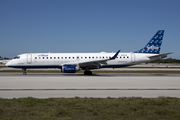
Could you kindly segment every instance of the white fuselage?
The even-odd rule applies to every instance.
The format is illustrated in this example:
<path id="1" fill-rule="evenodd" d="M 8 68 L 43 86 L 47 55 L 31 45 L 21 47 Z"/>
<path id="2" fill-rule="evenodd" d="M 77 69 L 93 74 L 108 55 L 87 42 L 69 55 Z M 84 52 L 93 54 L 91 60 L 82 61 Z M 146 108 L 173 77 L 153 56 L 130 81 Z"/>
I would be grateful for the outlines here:
<path id="1" fill-rule="evenodd" d="M 10 67 L 19 68 L 61 68 L 62 65 L 69 64 L 73 64 L 77 65 L 80 63 L 86 62 L 99 60 L 108 59 L 114 55 L 116 53 L 107 53 L 101 52 L 103 53 L 32 53 L 22 54 L 7 63 L 6 66 Z M 128 66 L 136 64 L 143 62 L 147 62 L 153 60 L 148 57 L 157 55 L 158 54 L 153 54 L 135 53 L 119 53 L 115 60 L 106 61 L 108 62 L 105 64 L 101 64 L 98 68 L 112 67 L 112 68 Z M 95 68 L 90 68 L 93 69 Z"/>

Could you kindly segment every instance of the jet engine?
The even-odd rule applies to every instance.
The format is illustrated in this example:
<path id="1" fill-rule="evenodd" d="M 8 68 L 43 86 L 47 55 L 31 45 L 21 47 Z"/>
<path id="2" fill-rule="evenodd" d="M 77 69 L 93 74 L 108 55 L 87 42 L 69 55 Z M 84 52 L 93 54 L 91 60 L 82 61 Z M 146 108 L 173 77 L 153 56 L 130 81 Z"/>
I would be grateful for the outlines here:
<path id="1" fill-rule="evenodd" d="M 61 72 L 66 73 L 76 73 L 74 72 L 79 71 L 79 66 L 73 65 L 63 65 L 61 71 Z"/>

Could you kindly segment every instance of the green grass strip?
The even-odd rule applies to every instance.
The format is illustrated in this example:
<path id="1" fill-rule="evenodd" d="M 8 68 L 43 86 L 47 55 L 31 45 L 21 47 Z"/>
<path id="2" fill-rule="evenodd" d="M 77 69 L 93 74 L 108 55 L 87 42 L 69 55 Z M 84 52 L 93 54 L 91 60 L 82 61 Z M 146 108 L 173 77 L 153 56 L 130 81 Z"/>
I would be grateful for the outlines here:
<path id="1" fill-rule="evenodd" d="M 99 98 L 57 98 L 39 99 L 28 97 L 30 98 L 8 99 L 0 99 L 0 120 L 8 120 L 12 119 L 25 120 L 54 120 L 179 120 L 180 116 L 179 112 L 180 110 L 180 98 L 167 98 L 163 97 L 155 98 L 105 98 L 107 99 Z"/>

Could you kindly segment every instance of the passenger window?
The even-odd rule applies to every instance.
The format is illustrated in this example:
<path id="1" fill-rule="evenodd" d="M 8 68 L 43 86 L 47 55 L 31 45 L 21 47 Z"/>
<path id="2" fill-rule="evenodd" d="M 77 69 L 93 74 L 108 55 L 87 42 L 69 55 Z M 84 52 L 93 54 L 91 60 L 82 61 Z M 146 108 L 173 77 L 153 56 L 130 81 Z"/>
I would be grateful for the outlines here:
<path id="1" fill-rule="evenodd" d="M 52 57 L 49 58 L 52 59 Z"/>
<path id="2" fill-rule="evenodd" d="M 85 59 L 87 58 L 86 56 Z"/>
<path id="3" fill-rule="evenodd" d="M 37 57 L 34 58 L 37 59 Z"/>
<path id="4" fill-rule="evenodd" d="M 58 58 L 59 60 L 59 57 Z"/>
<path id="5" fill-rule="evenodd" d="M 89 59 L 91 58 L 90 56 Z"/>
<path id="6" fill-rule="evenodd" d="M 53 58 L 56 59 L 56 57 Z"/>
<path id="7" fill-rule="evenodd" d="M 71 59 L 71 57 L 68 58 Z"/>
<path id="8" fill-rule="evenodd" d="M 44 57 L 43 58 L 44 60 Z"/>
<path id="9" fill-rule="evenodd" d="M 48 59 L 48 57 L 45 58 Z"/>
<path id="10" fill-rule="evenodd" d="M 67 57 L 64 58 L 67 59 Z"/>
<path id="11" fill-rule="evenodd" d="M 92 57 L 93 59 L 95 58 L 93 57 Z"/>
<path id="12" fill-rule="evenodd" d="M 63 57 L 60 58 L 63 59 Z"/>
<path id="13" fill-rule="evenodd" d="M 74 57 L 73 58 L 74 60 Z"/>
<path id="14" fill-rule="evenodd" d="M 83 57 L 80 58 L 83 59 Z"/>

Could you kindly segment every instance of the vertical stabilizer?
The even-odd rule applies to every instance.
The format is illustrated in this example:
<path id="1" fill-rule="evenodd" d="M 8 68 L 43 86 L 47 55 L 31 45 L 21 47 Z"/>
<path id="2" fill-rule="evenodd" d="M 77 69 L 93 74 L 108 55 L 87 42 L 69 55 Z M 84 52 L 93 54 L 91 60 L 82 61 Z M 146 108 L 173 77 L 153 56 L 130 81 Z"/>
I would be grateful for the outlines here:
<path id="1" fill-rule="evenodd" d="M 141 49 L 136 51 L 135 53 L 146 53 L 159 54 L 160 52 L 162 41 L 164 33 L 164 30 L 161 30 L 157 31 L 157 32 L 147 44 L 144 48 Z"/>

